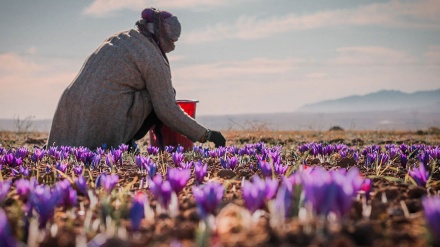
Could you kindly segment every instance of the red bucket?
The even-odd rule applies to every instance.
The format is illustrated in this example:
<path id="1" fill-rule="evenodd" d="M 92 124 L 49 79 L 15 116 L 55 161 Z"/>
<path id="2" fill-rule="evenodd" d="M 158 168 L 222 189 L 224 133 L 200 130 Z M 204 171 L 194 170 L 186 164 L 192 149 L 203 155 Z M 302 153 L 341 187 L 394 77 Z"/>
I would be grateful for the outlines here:
<path id="1" fill-rule="evenodd" d="M 185 150 L 192 150 L 194 143 L 186 137 L 177 132 L 174 131 L 164 124 L 161 129 L 162 136 L 164 148 L 166 146 L 172 146 L 176 147 L 179 145 L 185 148 Z M 182 109 L 186 113 L 193 118 L 195 118 L 196 108 L 196 103 L 198 103 L 198 100 L 177 100 L 176 102 Z M 150 146 L 156 146 L 160 147 L 159 141 L 153 131 L 154 130 L 149 130 L 150 142 Z"/>

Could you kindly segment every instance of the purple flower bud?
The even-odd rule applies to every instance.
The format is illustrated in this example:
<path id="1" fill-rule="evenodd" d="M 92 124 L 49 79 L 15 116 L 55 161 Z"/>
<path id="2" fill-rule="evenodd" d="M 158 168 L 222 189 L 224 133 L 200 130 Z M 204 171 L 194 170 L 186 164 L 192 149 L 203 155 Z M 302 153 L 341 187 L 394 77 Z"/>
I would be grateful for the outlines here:
<path id="1" fill-rule="evenodd" d="M 106 158 L 105 162 L 107 166 L 111 168 L 115 164 L 115 160 L 113 155 L 111 153 L 107 153 L 105 156 Z"/>
<path id="2" fill-rule="evenodd" d="M 36 210 L 39 215 L 39 222 L 40 228 L 44 227 L 48 221 L 53 217 L 55 209 L 59 200 L 59 196 L 56 190 L 52 191 L 48 185 L 38 185 L 35 189 L 31 191 L 30 198 L 30 202 L 32 207 Z"/>
<path id="3" fill-rule="evenodd" d="M 150 155 L 157 155 L 159 152 L 159 147 L 152 146 L 148 146 L 147 149 L 147 153 Z"/>
<path id="4" fill-rule="evenodd" d="M 192 189 L 197 205 L 197 211 L 200 217 L 203 218 L 210 214 L 214 214 L 217 208 L 221 202 L 224 194 L 224 188 L 221 183 L 215 182 L 208 182 L 207 184 L 199 187 L 193 186 Z"/>
<path id="5" fill-rule="evenodd" d="M 75 185 L 78 192 L 82 195 L 86 196 L 88 195 L 87 190 L 87 182 L 84 176 L 83 175 L 79 175 L 77 179 L 75 181 Z"/>
<path id="6" fill-rule="evenodd" d="M 119 149 L 121 152 L 125 152 L 128 151 L 129 147 L 129 146 L 125 144 L 121 144 L 119 147 Z"/>
<path id="7" fill-rule="evenodd" d="M 66 172 L 68 165 L 68 163 L 64 161 L 62 162 L 57 162 L 56 165 L 56 169 L 64 173 Z"/>
<path id="8" fill-rule="evenodd" d="M 191 176 L 191 170 L 187 169 L 169 168 L 168 167 L 167 174 L 167 179 L 169 182 L 172 189 L 176 194 L 182 190 L 186 185 L 188 181 Z"/>
<path id="9" fill-rule="evenodd" d="M 129 217 L 131 222 L 132 228 L 135 231 L 139 230 L 140 225 L 143 218 L 145 218 L 144 207 L 145 203 L 147 202 L 147 198 L 146 194 L 140 191 L 138 191 L 133 198 L 131 207 L 129 213 Z"/>
<path id="10" fill-rule="evenodd" d="M 20 166 L 19 170 L 22 175 L 26 177 L 29 177 L 29 168 L 21 166 Z"/>
<path id="11" fill-rule="evenodd" d="M 22 159 L 23 159 L 27 156 L 29 152 L 27 148 L 23 147 L 21 147 L 17 149 L 16 152 L 16 157 L 18 157 Z"/>
<path id="12" fill-rule="evenodd" d="M 5 212 L 2 207 L 0 210 L 0 246 L 5 247 L 14 247 L 19 246 L 17 240 L 15 239 L 13 230 L 9 222 Z"/>
<path id="13" fill-rule="evenodd" d="M 419 168 L 415 167 L 412 169 L 408 171 L 409 175 L 415 182 L 418 186 L 425 187 L 427 182 L 429 178 L 429 171 L 427 171 L 424 164 L 422 163 L 420 163 Z"/>
<path id="14" fill-rule="evenodd" d="M 175 165 L 180 166 L 180 164 L 183 160 L 184 156 L 184 154 L 179 152 L 176 152 L 172 154 L 172 160 Z"/>
<path id="15" fill-rule="evenodd" d="M 3 204 L 3 203 L 6 198 L 10 188 L 12 181 L 10 180 L 6 180 L 4 181 L 0 181 L 0 205 Z"/>
<path id="16" fill-rule="evenodd" d="M 432 239 L 433 245 L 431 246 L 436 246 L 440 245 L 440 196 L 432 196 L 430 197 L 426 197 L 422 198 L 422 203 L 424 211 L 425 219 L 426 222 Z"/>
<path id="17" fill-rule="evenodd" d="M 111 154 L 113 155 L 114 164 L 120 163 L 118 164 L 122 166 L 122 156 L 123 154 L 121 150 L 118 149 L 114 150 L 115 149 L 111 150 Z"/>
<path id="18" fill-rule="evenodd" d="M 403 168 L 406 168 L 408 160 L 406 155 L 402 153 L 400 156 L 400 163 Z"/>
<path id="19" fill-rule="evenodd" d="M 248 181 L 244 181 L 242 188 L 242 194 L 245 205 L 248 210 L 252 213 L 254 213 L 257 209 L 261 209 L 265 207 L 266 189 L 265 184 L 258 176 L 254 176 L 253 182 L 252 183 Z"/>
<path id="20" fill-rule="evenodd" d="M 77 175 L 81 175 L 83 171 L 83 166 L 79 165 L 78 165 L 73 168 L 75 169 L 73 169 L 75 174 Z"/>
<path id="21" fill-rule="evenodd" d="M 165 149 L 166 152 L 171 153 L 173 152 L 174 148 L 174 146 L 166 146 Z"/>
<path id="22" fill-rule="evenodd" d="M 162 181 L 162 180 L 161 176 L 155 176 L 150 182 L 149 186 L 152 193 L 156 199 L 163 208 L 168 208 L 171 201 L 171 198 L 173 190 L 172 189 L 169 181 Z"/>
<path id="23" fill-rule="evenodd" d="M 236 167 L 238 163 L 238 161 L 237 157 L 233 156 L 231 157 L 226 157 L 226 159 L 220 158 L 220 162 L 223 168 L 226 169 L 234 170 Z"/>
<path id="24" fill-rule="evenodd" d="M 180 164 L 180 167 L 183 169 L 191 169 L 193 165 L 193 161 L 189 161 L 185 162 L 181 162 Z"/>
<path id="25" fill-rule="evenodd" d="M 14 184 L 16 189 L 16 191 L 22 201 L 27 199 L 31 189 L 31 183 L 29 180 L 25 179 L 18 179 L 20 180 L 16 180 Z M 36 180 L 32 180 L 35 181 L 36 183 Z"/>
<path id="26" fill-rule="evenodd" d="M 176 152 L 179 153 L 183 153 L 184 151 L 184 147 L 183 147 L 179 145 L 176 147 Z"/>
<path id="27" fill-rule="evenodd" d="M 31 159 L 33 162 L 37 162 L 41 161 L 46 154 L 46 151 L 43 149 L 35 148 L 32 157 L 31 155 Z"/>
<path id="28" fill-rule="evenodd" d="M 204 166 L 200 160 L 195 164 L 194 169 L 194 171 L 195 179 L 198 184 L 202 184 L 205 177 L 207 173 L 208 167 L 207 163 L 206 165 L 205 163 Z"/>
<path id="29" fill-rule="evenodd" d="M 272 176 L 272 167 L 270 163 L 266 161 L 259 157 L 258 158 L 258 165 L 262 173 L 265 177 L 269 177 Z"/>
<path id="30" fill-rule="evenodd" d="M 117 184 L 119 180 L 119 176 L 116 174 L 112 174 L 108 175 L 104 175 L 101 179 L 101 183 L 102 187 L 106 193 L 110 194 L 114 188 Z M 103 175 L 102 173 L 101 175 Z"/>

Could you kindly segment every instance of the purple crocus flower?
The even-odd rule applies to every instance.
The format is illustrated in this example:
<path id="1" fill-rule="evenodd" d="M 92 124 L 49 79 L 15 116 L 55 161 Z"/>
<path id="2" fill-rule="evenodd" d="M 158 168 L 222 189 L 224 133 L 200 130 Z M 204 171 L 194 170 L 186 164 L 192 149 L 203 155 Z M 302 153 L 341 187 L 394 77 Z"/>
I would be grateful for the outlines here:
<path id="1" fill-rule="evenodd" d="M 87 196 L 87 182 L 84 176 L 83 175 L 79 175 L 77 179 L 75 181 L 75 185 L 78 192 L 82 195 Z"/>
<path id="2" fill-rule="evenodd" d="M 175 165 L 180 166 L 180 164 L 183 160 L 184 156 L 184 154 L 180 152 L 174 152 L 172 155 L 172 160 Z"/>
<path id="3" fill-rule="evenodd" d="M 107 153 L 105 156 L 106 158 L 105 162 L 107 166 L 111 168 L 115 164 L 115 160 L 113 155 L 111 153 Z"/>
<path id="4" fill-rule="evenodd" d="M 3 157 L 3 163 L 7 165 L 13 165 L 15 158 L 14 154 L 11 152 L 6 153 Z"/>
<path id="5" fill-rule="evenodd" d="M 57 204 L 66 207 L 72 207 L 76 205 L 77 203 L 77 191 L 72 188 L 70 183 L 69 180 L 65 179 L 60 181 L 58 181 L 55 185 L 53 189 L 57 191 L 58 195 L 59 203 Z"/>
<path id="6" fill-rule="evenodd" d="M 145 193 L 140 191 L 138 191 L 133 198 L 131 207 L 129 213 L 129 217 L 131 222 L 132 228 L 134 231 L 138 231 L 142 220 L 145 216 L 144 210 L 144 206 L 147 201 L 147 197 Z"/>
<path id="7" fill-rule="evenodd" d="M 6 198 L 10 188 L 12 181 L 10 180 L 6 180 L 4 181 L 0 181 L 0 204 L 4 204 L 3 203 Z"/>
<path id="8" fill-rule="evenodd" d="M 176 148 L 176 152 L 178 153 L 182 153 L 186 150 L 184 150 L 184 147 L 180 146 L 179 144 Z"/>
<path id="9" fill-rule="evenodd" d="M 123 152 L 124 152 L 128 151 L 129 147 L 127 144 L 122 144 L 119 146 L 119 150 Z"/>
<path id="10" fill-rule="evenodd" d="M 39 223 L 40 228 L 44 227 L 48 221 L 53 217 L 55 209 L 59 200 L 57 190 L 52 191 L 48 185 L 38 185 L 35 189 L 31 191 L 30 198 L 30 202 L 32 207 L 36 210 L 39 215 Z"/>
<path id="11" fill-rule="evenodd" d="M 75 169 L 73 169 L 75 174 L 77 175 L 81 175 L 83 171 L 83 166 L 79 165 L 78 165 L 73 168 Z"/>
<path id="12" fill-rule="evenodd" d="M 388 162 L 389 158 L 388 154 L 384 153 L 380 153 L 377 158 L 379 164 L 384 165 Z"/>
<path id="13" fill-rule="evenodd" d="M 197 211 L 200 217 L 203 218 L 210 214 L 214 214 L 217 208 L 221 202 L 224 194 L 224 188 L 222 184 L 217 182 L 209 182 L 204 185 L 199 187 L 193 186 L 192 189 L 197 205 Z"/>
<path id="14" fill-rule="evenodd" d="M 270 163 L 266 161 L 260 157 L 258 157 L 258 165 L 262 173 L 265 177 L 269 177 L 272 176 L 272 167 L 271 163 Z"/>
<path id="15" fill-rule="evenodd" d="M 31 157 L 31 158 L 33 162 L 37 162 L 41 161 L 46 154 L 46 151 L 43 149 L 35 148 L 33 153 Z"/>
<path id="16" fill-rule="evenodd" d="M 31 189 L 31 181 L 26 179 L 18 179 L 20 180 L 16 180 L 14 184 L 16 189 L 16 191 L 22 201 L 27 199 Z M 33 181 L 37 182 L 36 181 L 35 178 Z"/>
<path id="17" fill-rule="evenodd" d="M 135 159 L 136 163 L 137 166 L 141 169 L 147 169 L 151 161 L 150 157 L 146 157 L 141 155 L 137 155 Z"/>
<path id="18" fill-rule="evenodd" d="M 236 167 L 238 163 L 238 161 L 237 157 L 233 156 L 231 157 L 226 157 L 226 159 L 220 158 L 220 162 L 223 168 L 226 169 L 234 170 Z"/>
<path id="19" fill-rule="evenodd" d="M 433 196 L 429 197 L 426 197 L 422 198 L 422 203 L 424 210 L 425 220 L 429 229 L 433 244 L 433 246 L 437 246 L 440 245 L 440 196 Z"/>
<path id="20" fill-rule="evenodd" d="M 163 208 L 168 208 L 171 201 L 171 197 L 173 192 L 169 181 L 163 181 L 161 176 L 155 176 L 150 182 L 149 186 L 152 193 L 156 199 Z"/>
<path id="21" fill-rule="evenodd" d="M 18 157 L 22 159 L 23 159 L 27 156 L 29 152 L 27 148 L 23 147 L 19 147 L 16 151 L 16 157 Z"/>
<path id="22" fill-rule="evenodd" d="M 195 164 L 194 169 L 194 174 L 196 182 L 199 184 L 203 183 L 203 181 L 207 173 L 208 167 L 208 165 L 206 164 L 202 164 L 202 162 L 200 160 Z"/>
<path id="23" fill-rule="evenodd" d="M 119 162 L 119 165 L 123 166 L 122 165 L 122 161 L 123 163 L 122 156 L 123 154 L 121 150 L 117 149 L 113 149 L 112 151 L 111 149 L 111 155 L 112 153 L 113 157 L 115 163 Z"/>
<path id="24" fill-rule="evenodd" d="M 185 162 L 181 162 L 180 164 L 180 167 L 183 169 L 190 169 L 192 168 L 194 163 L 192 162 L 194 161 L 189 161 Z"/>
<path id="25" fill-rule="evenodd" d="M 2 207 L 1 209 L 0 207 L 0 246 L 5 247 L 14 247 L 18 246 L 18 243 L 14 236 L 14 233 L 12 228 L 9 222 L 5 212 Z"/>
<path id="26" fill-rule="evenodd" d="M 102 187 L 106 193 L 110 194 L 117 184 L 119 180 L 119 176 L 116 174 L 112 174 L 108 175 L 104 175 L 102 178 L 101 176 L 101 183 Z M 103 175 L 102 173 L 101 175 Z"/>
<path id="27" fill-rule="evenodd" d="M 408 160 L 407 157 L 407 155 L 403 153 L 400 155 L 400 163 L 403 168 L 406 168 Z"/>
<path id="28" fill-rule="evenodd" d="M 419 154 L 418 153 L 418 158 L 421 163 L 425 166 L 427 166 L 429 162 L 430 158 L 429 152 L 427 151 L 425 151 L 423 152 Z"/>
<path id="29" fill-rule="evenodd" d="M 415 167 L 412 169 L 408 171 L 408 172 L 410 176 L 415 182 L 418 186 L 425 187 L 427 182 L 429 178 L 429 171 L 427 171 L 424 164 L 422 163 L 420 163 L 419 168 Z"/>
<path id="30" fill-rule="evenodd" d="M 191 176 L 191 170 L 188 169 L 170 168 L 167 171 L 167 179 L 169 182 L 172 189 L 176 194 L 182 190 L 186 185 L 188 181 Z"/>
<path id="31" fill-rule="evenodd" d="M 174 149 L 174 146 L 171 146 L 169 145 L 165 147 L 165 151 L 169 153 L 172 153 Z"/>
<path id="32" fill-rule="evenodd" d="M 28 177 L 29 177 L 29 168 L 22 166 L 20 166 L 19 171 L 23 176 Z"/>
<path id="33" fill-rule="evenodd" d="M 257 176 L 254 176 L 252 182 L 248 181 L 244 181 L 242 188 L 242 194 L 245 205 L 248 210 L 252 213 L 253 213 L 258 209 L 260 209 L 264 208 L 265 204 L 266 192 L 266 186 L 264 182 Z"/>
<path id="34" fill-rule="evenodd" d="M 56 165 L 56 169 L 64 173 L 66 173 L 68 165 L 68 163 L 66 162 L 57 162 Z"/>
<path id="35" fill-rule="evenodd" d="M 148 146 L 147 149 L 147 153 L 150 155 L 157 155 L 159 152 L 159 147 L 152 146 Z"/>

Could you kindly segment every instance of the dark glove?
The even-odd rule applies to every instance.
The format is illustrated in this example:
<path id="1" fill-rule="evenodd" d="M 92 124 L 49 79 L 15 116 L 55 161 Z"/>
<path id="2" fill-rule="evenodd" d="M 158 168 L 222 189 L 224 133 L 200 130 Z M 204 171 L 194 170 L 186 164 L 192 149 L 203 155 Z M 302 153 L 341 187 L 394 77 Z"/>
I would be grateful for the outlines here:
<path id="1" fill-rule="evenodd" d="M 210 141 L 214 143 L 216 148 L 220 146 L 225 147 L 226 141 L 226 140 L 223 136 L 219 131 L 215 131 L 211 130 L 209 131 L 211 132 L 208 140 L 206 141 Z"/>

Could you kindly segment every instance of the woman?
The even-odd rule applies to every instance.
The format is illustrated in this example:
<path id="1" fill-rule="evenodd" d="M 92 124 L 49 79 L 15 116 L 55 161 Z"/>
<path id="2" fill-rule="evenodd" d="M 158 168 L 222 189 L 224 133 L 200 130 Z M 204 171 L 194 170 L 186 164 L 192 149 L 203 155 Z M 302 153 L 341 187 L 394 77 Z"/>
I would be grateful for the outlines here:
<path id="1" fill-rule="evenodd" d="M 49 147 L 55 145 L 83 146 L 91 148 L 101 147 L 104 143 L 109 147 L 115 147 L 123 143 L 133 144 L 135 140 L 142 138 L 153 125 L 160 126 L 162 123 L 192 140 L 201 142 L 212 141 L 216 146 L 225 146 L 225 139 L 220 132 L 207 129 L 198 123 L 183 111 L 176 103 L 169 65 L 166 53 L 171 52 L 175 47 L 174 43 L 178 40 L 182 28 L 177 18 L 170 13 L 152 8 L 147 8 L 142 13 L 142 19 L 136 23 L 137 28 L 115 34 L 106 40 L 85 62 L 78 75 L 62 94 L 54 116 L 48 142 Z"/>

